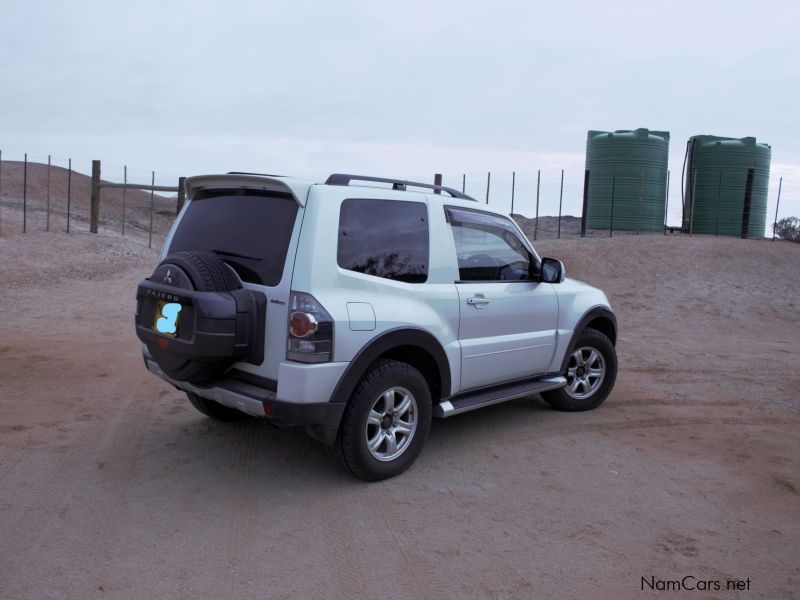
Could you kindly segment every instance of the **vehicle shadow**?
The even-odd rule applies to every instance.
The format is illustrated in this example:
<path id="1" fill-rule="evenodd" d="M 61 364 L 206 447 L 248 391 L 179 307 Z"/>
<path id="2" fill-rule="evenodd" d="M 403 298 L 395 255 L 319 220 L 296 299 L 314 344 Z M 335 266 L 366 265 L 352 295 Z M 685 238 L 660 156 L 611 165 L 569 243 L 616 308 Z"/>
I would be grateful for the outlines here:
<path id="1" fill-rule="evenodd" d="M 261 419 L 247 419 L 231 423 L 217 422 L 199 415 L 189 414 L 178 423 L 164 422 L 149 428 L 137 462 L 137 469 L 147 470 L 152 476 L 171 479 L 172 485 L 192 487 L 202 480 L 204 488 L 236 489 L 238 493 L 255 498 L 282 490 L 296 494 L 311 491 L 345 489 L 366 484 L 336 469 L 324 446 L 309 437 L 301 428 L 293 427 L 278 428 Z M 561 418 L 561 414 L 551 410 L 542 400 L 536 396 L 516 400 L 446 419 L 434 419 L 426 444 L 415 465 L 399 478 L 434 478 L 441 462 L 455 458 L 469 463 L 470 456 L 477 458 L 500 437 L 527 436 L 545 421 Z"/>

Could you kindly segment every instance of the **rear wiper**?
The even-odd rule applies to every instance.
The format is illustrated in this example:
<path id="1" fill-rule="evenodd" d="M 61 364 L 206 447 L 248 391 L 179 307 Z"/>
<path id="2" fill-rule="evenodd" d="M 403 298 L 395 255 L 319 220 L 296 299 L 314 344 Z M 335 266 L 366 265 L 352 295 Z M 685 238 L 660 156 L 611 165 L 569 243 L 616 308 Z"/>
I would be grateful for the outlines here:
<path id="1" fill-rule="evenodd" d="M 234 252 L 218 249 L 212 249 L 212 253 L 228 256 L 247 259 L 257 261 L 262 261 L 262 259 L 257 257 L 250 256 Z"/>

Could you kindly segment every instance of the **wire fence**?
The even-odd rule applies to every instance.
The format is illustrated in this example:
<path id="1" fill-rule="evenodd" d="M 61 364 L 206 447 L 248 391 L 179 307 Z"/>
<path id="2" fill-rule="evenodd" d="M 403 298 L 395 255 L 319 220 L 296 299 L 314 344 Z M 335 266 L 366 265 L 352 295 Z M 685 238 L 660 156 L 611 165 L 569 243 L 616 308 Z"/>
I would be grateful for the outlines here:
<path id="1" fill-rule="evenodd" d="M 675 180 L 674 174 L 616 171 L 611 175 L 559 169 L 408 176 L 408 181 L 437 182 L 470 195 L 480 203 L 514 216 L 532 240 L 582 236 L 596 236 L 653 231 L 737 235 L 746 230 L 748 236 L 761 237 L 752 224 L 764 223 L 764 237 L 773 237 L 773 224 L 782 218 L 800 214 L 796 189 L 800 189 L 800 177 L 773 176 L 772 186 L 765 181 L 750 182 L 750 198 L 743 201 L 753 212 L 742 211 L 741 189 L 747 187 L 746 174 L 721 171 L 693 172 L 692 186 Z M 73 164 L 72 158 L 27 154 L 11 159 L 0 150 L 0 233 L 14 227 L 26 234 L 29 230 L 111 232 L 126 236 L 146 236 L 151 247 L 155 238 L 165 237 L 182 203 L 177 191 L 183 189 L 182 181 L 158 181 L 156 172 L 126 165 L 92 164 Z"/>
<path id="2" fill-rule="evenodd" d="M 119 172 L 103 171 L 101 179 L 100 161 L 93 161 L 88 170 L 92 175 L 85 175 L 82 166 L 74 165 L 71 158 L 57 158 L 50 155 L 42 157 L 26 154 L 13 161 L 0 150 L 0 233 L 13 228 L 24 233 L 32 230 L 99 233 L 117 233 L 123 236 L 146 237 L 151 248 L 155 237 L 165 236 L 180 207 L 182 182 L 178 179 L 172 186 L 156 185 L 156 173 L 123 165 Z M 172 196 L 164 196 L 162 192 L 172 192 Z"/>
<path id="3" fill-rule="evenodd" d="M 774 225 L 783 218 L 800 215 L 800 172 L 788 177 L 773 173 L 770 179 L 746 169 L 711 169 L 694 172 L 695 184 L 687 186 L 686 179 L 669 171 L 627 169 L 605 170 L 601 173 L 577 172 L 550 169 L 538 171 L 488 172 L 484 174 L 442 175 L 442 184 L 465 192 L 481 203 L 525 218 L 543 221 L 562 216 L 560 233 L 556 222 L 555 236 L 585 234 L 575 229 L 583 226 L 586 235 L 609 235 L 658 231 L 667 234 L 682 232 L 695 234 L 741 236 L 744 224 L 747 237 L 773 237 Z M 552 237 L 551 227 L 540 228 L 535 237 Z M 430 180 L 423 177 L 410 178 L 422 181 Z"/>

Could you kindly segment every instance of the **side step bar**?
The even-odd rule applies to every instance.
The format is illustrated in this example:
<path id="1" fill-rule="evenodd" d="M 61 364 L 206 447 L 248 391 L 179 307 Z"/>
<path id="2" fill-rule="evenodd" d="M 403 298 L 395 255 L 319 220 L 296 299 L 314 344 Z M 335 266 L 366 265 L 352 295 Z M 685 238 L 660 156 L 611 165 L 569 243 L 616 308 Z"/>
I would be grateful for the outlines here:
<path id="1" fill-rule="evenodd" d="M 478 409 L 487 406 L 566 386 L 566 380 L 564 376 L 558 375 L 504 385 L 481 389 L 458 394 L 444 399 L 433 407 L 433 416 L 443 418 Z"/>

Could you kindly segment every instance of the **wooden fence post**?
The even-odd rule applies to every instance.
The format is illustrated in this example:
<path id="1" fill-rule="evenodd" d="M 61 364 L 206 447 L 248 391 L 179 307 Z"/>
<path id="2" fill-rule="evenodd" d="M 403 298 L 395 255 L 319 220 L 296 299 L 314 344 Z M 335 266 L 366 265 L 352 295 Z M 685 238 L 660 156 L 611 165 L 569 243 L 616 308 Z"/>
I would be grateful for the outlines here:
<path id="1" fill-rule="evenodd" d="M 180 214 L 185 202 L 185 177 L 179 177 L 178 184 L 177 209 L 176 214 Z"/>
<path id="2" fill-rule="evenodd" d="M 439 186 L 443 185 L 442 184 L 442 174 L 438 173 L 435 173 L 434 178 L 434 185 Z M 441 194 L 441 190 L 439 189 L 434 189 L 434 194 Z"/>
<path id="3" fill-rule="evenodd" d="M 92 160 L 92 167 L 91 193 L 90 214 L 90 233 L 98 233 L 100 194 L 100 187 L 101 165 L 100 160 Z"/>

